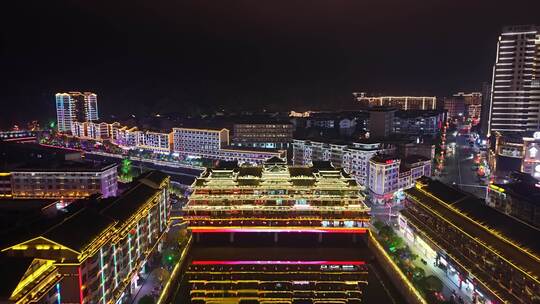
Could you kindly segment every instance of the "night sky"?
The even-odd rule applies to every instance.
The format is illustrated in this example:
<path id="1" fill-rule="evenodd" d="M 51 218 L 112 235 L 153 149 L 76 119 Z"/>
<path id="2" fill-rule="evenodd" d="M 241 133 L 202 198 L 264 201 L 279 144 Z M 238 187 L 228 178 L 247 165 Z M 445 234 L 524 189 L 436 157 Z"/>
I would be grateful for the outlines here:
<path id="1" fill-rule="evenodd" d="M 34 1 L 4 1 L 0 9 L 0 104 L 0 126 L 32 119 L 54 118 L 54 93 L 58 91 L 87 90 L 97 92 L 102 117 L 117 113 L 197 112 L 219 108 L 281 109 L 336 108 L 352 103 L 351 92 L 356 91 L 381 92 L 392 94 L 422 94 L 443 96 L 458 90 L 479 90 L 482 81 L 490 81 L 492 65 L 494 61 L 497 37 L 503 25 L 540 23 L 540 0 L 349 0 L 264 1 L 260 0 L 231 1 L 227 0 L 79 1 L 38 0 Z"/>

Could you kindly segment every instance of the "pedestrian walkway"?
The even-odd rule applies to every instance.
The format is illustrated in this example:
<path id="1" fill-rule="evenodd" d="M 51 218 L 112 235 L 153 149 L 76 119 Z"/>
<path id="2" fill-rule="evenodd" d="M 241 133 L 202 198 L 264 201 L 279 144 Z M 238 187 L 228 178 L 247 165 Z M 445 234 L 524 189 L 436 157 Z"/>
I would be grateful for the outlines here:
<path id="1" fill-rule="evenodd" d="M 157 273 L 160 271 L 160 268 L 155 268 L 144 277 L 143 276 L 144 282 L 135 292 L 135 296 L 132 302 L 133 304 L 137 304 L 141 298 L 147 295 L 153 296 L 156 301 L 157 297 L 160 293 L 161 289 L 161 282 L 159 281 Z"/>
<path id="2" fill-rule="evenodd" d="M 450 278 L 445 271 L 435 265 L 435 260 L 426 256 L 422 252 L 415 244 L 402 234 L 402 233 L 399 229 L 395 229 L 396 233 L 404 240 L 414 254 L 418 255 L 419 258 L 414 261 L 415 266 L 423 268 L 426 276 L 433 275 L 437 277 L 442 281 L 443 285 L 443 290 L 442 292 L 446 299 L 450 299 L 451 295 L 455 291 L 456 298 L 460 296 L 466 304 L 472 303 L 472 290 L 468 291 L 462 286 L 461 290 L 457 283 Z M 426 264 L 422 263 L 421 259 L 425 260 Z M 456 303 L 458 303 L 456 299 Z"/>

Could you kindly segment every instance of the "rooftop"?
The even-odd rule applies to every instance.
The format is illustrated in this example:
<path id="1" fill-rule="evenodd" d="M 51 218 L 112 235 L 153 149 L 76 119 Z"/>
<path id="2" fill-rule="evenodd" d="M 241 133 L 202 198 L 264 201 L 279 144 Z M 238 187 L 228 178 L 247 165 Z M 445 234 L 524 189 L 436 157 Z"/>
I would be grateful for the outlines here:
<path id="1" fill-rule="evenodd" d="M 30 162 L 7 168 L 11 171 L 16 172 L 44 171 L 57 172 L 57 171 L 76 172 L 101 172 L 113 168 L 118 165 L 114 163 L 99 163 L 80 161 L 60 161 L 56 162 L 52 161 L 46 162 L 34 162 L 30 161 Z"/>
<path id="2" fill-rule="evenodd" d="M 72 203 L 56 215 L 51 217 L 41 217 L 39 221 L 33 222 L 9 233 L 9 240 L 2 237 L 5 242 L 3 246 L 8 246 L 41 236 L 79 252 L 83 251 L 98 236 L 110 226 L 119 223 L 123 224 L 133 215 L 154 195 L 161 184 L 168 176 L 160 172 L 150 171 L 141 176 L 131 184 L 131 187 L 120 196 L 102 199 L 96 196 L 86 199 L 81 199 Z"/>
<path id="3" fill-rule="evenodd" d="M 516 182 L 505 184 L 494 184 L 497 186 L 504 189 L 508 193 L 520 199 L 540 206 L 540 187 L 538 182 L 537 184 L 524 182 Z"/>
<path id="4" fill-rule="evenodd" d="M 28 269 L 32 263 L 35 258 L 25 257 L 8 257 L 0 254 L 0 269 L 2 269 L 2 276 L 0 276 L 0 300 L 6 300 L 10 298 L 13 292 Z"/>
<path id="5" fill-rule="evenodd" d="M 399 160 L 399 157 L 392 155 L 382 154 L 378 154 L 374 156 L 373 156 L 370 161 L 376 162 L 379 163 L 390 163 L 390 161 L 395 161 Z"/>
<path id="6" fill-rule="evenodd" d="M 488 206 L 481 200 L 434 180 L 423 178 L 421 189 L 413 188 L 406 190 L 407 195 L 413 197 L 427 208 L 442 217 L 479 242 L 490 248 L 535 277 L 540 279 L 540 244 L 538 240 L 540 236 L 540 230 L 516 220 Z"/>

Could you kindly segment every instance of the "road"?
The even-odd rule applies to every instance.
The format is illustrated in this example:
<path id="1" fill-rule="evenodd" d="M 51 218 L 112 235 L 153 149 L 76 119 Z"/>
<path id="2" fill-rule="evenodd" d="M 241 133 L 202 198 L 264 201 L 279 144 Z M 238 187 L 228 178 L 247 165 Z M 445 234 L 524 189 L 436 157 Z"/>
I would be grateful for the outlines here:
<path id="1" fill-rule="evenodd" d="M 203 170 L 199 167 L 187 167 L 184 165 L 171 162 L 135 158 L 131 158 L 134 167 L 143 167 L 149 169 L 159 170 L 171 176 L 171 180 L 184 185 L 191 185 L 197 176 L 198 178 Z M 85 153 L 85 158 L 89 160 L 100 161 L 105 161 L 120 162 L 123 156 L 105 153 Z"/>
<path id="2" fill-rule="evenodd" d="M 446 156 L 446 163 L 442 175 L 438 179 L 445 183 L 455 186 L 480 198 L 485 198 L 486 194 L 486 187 L 480 184 L 480 181 L 475 170 L 472 169 L 475 154 L 472 147 L 468 144 L 468 135 L 457 135 L 449 134 L 447 138 L 447 146 L 452 146 L 455 142 L 455 153 Z"/>

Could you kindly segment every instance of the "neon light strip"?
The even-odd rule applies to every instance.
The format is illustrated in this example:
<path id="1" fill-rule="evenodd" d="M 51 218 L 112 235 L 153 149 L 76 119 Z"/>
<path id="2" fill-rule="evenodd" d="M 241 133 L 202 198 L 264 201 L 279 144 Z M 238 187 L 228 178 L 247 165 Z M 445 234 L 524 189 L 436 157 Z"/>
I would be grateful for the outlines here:
<path id="1" fill-rule="evenodd" d="M 103 247 L 101 247 L 100 250 L 100 266 L 101 278 L 102 296 L 102 300 L 104 304 L 106 304 L 105 285 L 104 265 L 103 258 Z"/>
<path id="2" fill-rule="evenodd" d="M 57 304 L 61 304 L 61 298 L 60 287 L 60 283 L 58 283 L 56 284 L 57 300 Z"/>
<path id="3" fill-rule="evenodd" d="M 192 265 L 365 265 L 365 261 L 294 261 L 272 260 L 264 261 L 242 260 L 237 261 L 225 260 L 196 260 L 192 261 Z"/>
<path id="4" fill-rule="evenodd" d="M 74 151 L 80 152 L 84 152 L 83 150 L 71 148 L 60 146 L 51 145 L 45 144 L 40 144 L 40 146 L 55 148 L 60 149 Z"/>
<path id="5" fill-rule="evenodd" d="M 141 254 L 140 241 L 140 230 L 139 223 L 138 221 L 136 225 L 137 233 L 137 258 L 139 258 Z"/>
<path id="6" fill-rule="evenodd" d="M 150 212 L 149 210 L 147 218 L 148 222 L 148 238 L 150 244 L 152 240 L 151 220 L 151 217 Z"/>
<path id="7" fill-rule="evenodd" d="M 3 141 L 8 142 L 15 141 L 30 140 L 34 140 L 36 139 L 35 135 L 34 137 L 20 137 L 7 139 L 3 139 Z"/>
<path id="8" fill-rule="evenodd" d="M 362 234 L 367 233 L 367 228 L 339 228 L 335 229 L 315 228 L 188 228 L 194 233 L 225 233 L 238 232 L 243 233 L 266 232 L 289 233 L 324 233 L 347 234 Z"/>
<path id="9" fill-rule="evenodd" d="M 128 249 L 129 263 L 130 273 L 131 273 L 133 269 L 132 268 L 132 257 L 131 250 L 132 252 L 131 241 L 131 236 L 129 232 L 128 233 Z"/>
<path id="10" fill-rule="evenodd" d="M 116 247 L 115 243 L 114 245 L 113 243 L 113 256 L 114 268 L 114 272 L 115 288 L 118 287 L 118 281 L 117 264 Z"/>
<path id="11" fill-rule="evenodd" d="M 82 304 L 84 303 L 83 298 L 84 300 L 83 293 L 82 275 L 81 267 L 78 267 L 78 274 L 79 288 L 80 304 Z"/>

